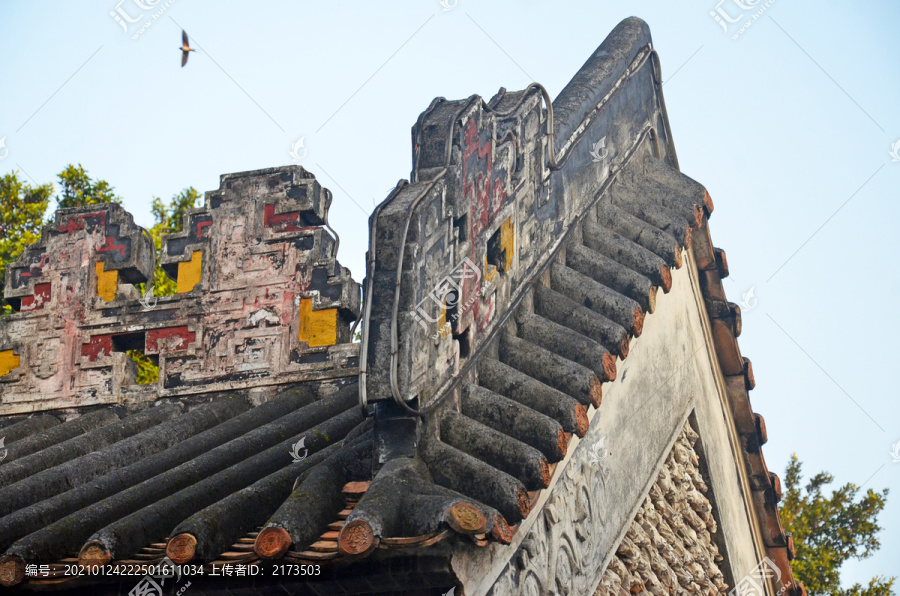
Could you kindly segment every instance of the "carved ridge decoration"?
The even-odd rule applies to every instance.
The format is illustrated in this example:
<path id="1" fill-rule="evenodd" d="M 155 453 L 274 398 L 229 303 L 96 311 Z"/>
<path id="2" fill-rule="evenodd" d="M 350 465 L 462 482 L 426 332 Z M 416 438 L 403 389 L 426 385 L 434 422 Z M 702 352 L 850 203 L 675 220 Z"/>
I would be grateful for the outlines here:
<path id="1" fill-rule="evenodd" d="M 374 244 L 378 262 L 374 274 L 368 355 L 369 384 L 367 390 L 370 402 L 391 397 L 388 378 L 390 350 L 384 348 L 380 329 L 389 327 L 394 297 L 394 281 L 402 229 L 409 218 L 409 251 L 416 256 L 404 261 L 404 279 L 399 308 L 398 376 L 401 394 L 420 397 L 424 403 L 452 373 L 457 356 L 453 337 L 474 346 L 493 328 L 498 304 L 506 301 L 542 248 L 520 234 L 519 213 L 530 213 L 536 191 L 531 183 L 541 180 L 544 173 L 540 128 L 546 124 L 540 92 L 503 92 L 489 103 L 499 112 L 485 112 L 480 97 L 457 101 L 436 100 L 421 116 L 413 130 L 414 144 L 413 183 L 398 188 L 383 205 L 376 218 Z M 546 215 L 542 220 L 547 239 L 554 236 L 555 219 Z M 414 208 L 411 204 L 421 192 L 421 201 Z M 462 270 L 462 279 L 451 279 Z M 451 130 L 443 129 L 451 121 Z"/>
<path id="2" fill-rule="evenodd" d="M 605 466 L 592 463 L 588 456 L 574 458 L 567 463 L 564 474 L 558 480 L 550 498 L 541 510 L 531 515 L 539 515 L 487 595 L 492 596 L 515 594 L 525 596 L 543 596 L 547 594 L 580 596 L 589 593 L 597 579 L 590 571 L 598 569 L 604 553 L 593 529 L 605 523 L 607 470 Z M 588 433 L 579 444 L 578 449 L 584 455 L 603 443 L 597 433 Z"/>
<path id="3" fill-rule="evenodd" d="M 6 297 L 17 312 L 0 320 L 0 414 L 5 414 L 218 391 L 231 391 L 303 381 L 353 376 L 357 369 L 357 347 L 350 343 L 349 325 L 360 315 L 360 288 L 335 256 L 336 241 L 325 228 L 331 195 L 299 165 L 223 175 L 219 189 L 206 193 L 204 206 L 185 213 L 181 232 L 163 236 L 160 266 L 176 282 L 178 294 L 143 303 L 135 284 L 147 282 L 154 267 L 154 250 L 149 237 L 119 204 L 105 204 L 58 211 L 37 242 L 27 247 L 19 259 L 7 268 Z M 135 368 L 125 352 L 137 349 L 159 363 L 160 382 L 151 390 L 135 385 Z"/>
<path id="4" fill-rule="evenodd" d="M 715 539 L 717 528 L 705 485 L 699 470 L 699 459 L 693 447 L 699 437 L 686 422 L 660 472 L 605 571 L 599 569 L 606 552 L 600 550 L 595 530 L 605 523 L 603 512 L 610 497 L 605 490 L 606 469 L 595 455 L 602 445 L 602 436 L 589 434 L 577 448 L 592 455 L 572 460 L 525 538 L 488 593 L 492 596 L 515 594 L 526 596 L 591 594 L 606 596 L 647 591 L 655 596 L 669 593 L 726 594 L 728 589 L 718 564 L 722 561 Z"/>

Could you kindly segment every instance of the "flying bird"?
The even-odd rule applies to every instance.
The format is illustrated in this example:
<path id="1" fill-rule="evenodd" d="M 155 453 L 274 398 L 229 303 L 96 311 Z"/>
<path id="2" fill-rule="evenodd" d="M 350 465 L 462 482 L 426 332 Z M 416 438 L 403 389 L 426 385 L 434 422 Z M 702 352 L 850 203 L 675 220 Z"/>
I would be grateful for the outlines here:
<path id="1" fill-rule="evenodd" d="M 188 60 L 189 52 L 197 50 L 189 47 L 189 43 L 187 33 L 182 29 L 182 45 L 180 49 L 182 50 L 181 66 L 184 67 Z"/>

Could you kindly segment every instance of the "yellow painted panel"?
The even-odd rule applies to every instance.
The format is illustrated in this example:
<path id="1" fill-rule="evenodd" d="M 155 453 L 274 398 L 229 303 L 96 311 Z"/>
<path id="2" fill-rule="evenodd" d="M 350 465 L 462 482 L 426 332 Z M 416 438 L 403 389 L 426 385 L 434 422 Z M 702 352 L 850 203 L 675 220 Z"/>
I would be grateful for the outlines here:
<path id="1" fill-rule="evenodd" d="M 6 350 L 4 351 L 0 351 L 0 376 L 4 376 L 9 374 L 20 365 L 20 357 L 15 354 L 13 350 Z"/>
<path id="2" fill-rule="evenodd" d="M 498 274 L 498 270 L 495 266 L 488 263 L 487 258 L 486 253 L 483 258 L 483 278 L 482 283 L 485 287 L 491 284 Z"/>
<path id="3" fill-rule="evenodd" d="M 329 309 L 312 311 L 312 299 L 301 299 L 300 306 L 300 326 L 298 339 L 302 342 L 307 342 L 309 347 L 329 346 L 337 343 L 337 309 Z"/>
<path id="4" fill-rule="evenodd" d="M 202 273 L 202 251 L 193 251 L 191 261 L 182 262 L 178 262 L 177 281 L 176 293 L 191 292 L 197 284 L 201 281 Z"/>
<path id="5" fill-rule="evenodd" d="M 439 317 L 438 324 L 438 333 L 441 338 L 446 338 L 451 332 L 452 328 L 452 324 L 447 321 L 447 309 L 445 303 L 441 308 L 441 313 Z"/>
<path id="6" fill-rule="evenodd" d="M 115 269 L 106 273 L 103 261 L 98 261 L 96 264 L 97 286 L 97 295 L 107 302 L 114 300 L 116 296 L 117 290 L 118 273 Z"/>
<path id="7" fill-rule="evenodd" d="M 509 217 L 501 226 L 501 246 L 505 253 L 505 266 L 504 271 L 509 271 L 511 268 L 513 260 L 513 253 L 515 245 L 514 238 L 514 230 L 511 219 Z"/>

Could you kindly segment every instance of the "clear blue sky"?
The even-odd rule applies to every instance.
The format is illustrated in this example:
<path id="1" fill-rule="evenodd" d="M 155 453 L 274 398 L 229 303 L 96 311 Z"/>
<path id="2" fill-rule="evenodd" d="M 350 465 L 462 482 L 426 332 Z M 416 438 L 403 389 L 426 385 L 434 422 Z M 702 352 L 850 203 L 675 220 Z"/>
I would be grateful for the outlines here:
<path id="1" fill-rule="evenodd" d="M 712 16 L 717 0 L 604 2 L 479 2 L 464 0 L 445 12 L 437 0 L 382 2 L 250 2 L 169 0 L 164 13 L 134 40 L 139 22 L 124 31 L 110 15 L 119 1 L 32 2 L 4 0 L 0 6 L 0 137 L 7 136 L 0 171 L 19 169 L 36 183 L 50 182 L 67 163 L 81 163 L 92 175 L 109 180 L 140 224 L 151 225 L 150 198 L 166 198 L 191 185 L 202 191 L 218 188 L 219 174 L 288 164 L 291 145 L 302 136 L 308 153 L 302 164 L 335 193 L 331 222 L 342 237 L 340 260 L 362 280 L 368 213 L 410 169 L 410 128 L 435 95 L 454 99 L 542 82 L 554 97 L 622 17 L 637 15 L 649 23 L 662 65 L 667 103 L 682 170 L 706 185 L 716 204 L 710 227 L 715 243 L 726 250 L 733 277 L 725 285 L 734 302 L 753 286 L 757 307 L 745 311 L 741 350 L 753 361 L 757 382 L 752 405 L 766 417 L 770 440 L 764 451 L 769 467 L 781 475 L 790 453 L 797 452 L 809 474 L 826 468 L 837 481 L 893 490 L 881 520 L 883 548 L 873 559 L 847 565 L 844 579 L 861 582 L 878 573 L 900 575 L 900 463 L 891 463 L 891 444 L 900 441 L 900 404 L 896 380 L 898 323 L 897 236 L 900 165 L 888 153 L 900 136 L 900 52 L 896 51 L 900 6 L 896 1 L 822 2 L 775 0 L 736 41 L 737 23 L 726 34 Z M 198 49 L 184 69 L 179 66 L 180 27 L 185 27 Z M 117 5 L 132 18 L 150 19 L 168 0 L 144 11 L 132 0 Z M 719 7 L 733 19 L 743 12 L 730 0 Z"/>

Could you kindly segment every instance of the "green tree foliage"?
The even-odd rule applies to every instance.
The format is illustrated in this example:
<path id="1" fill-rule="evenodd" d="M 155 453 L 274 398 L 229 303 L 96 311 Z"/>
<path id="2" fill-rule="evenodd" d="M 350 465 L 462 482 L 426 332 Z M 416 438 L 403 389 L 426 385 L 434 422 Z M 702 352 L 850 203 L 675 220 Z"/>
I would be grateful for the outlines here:
<path id="1" fill-rule="evenodd" d="M 58 208 L 69 208 L 102 203 L 116 203 L 121 204 L 121 198 L 114 193 L 112 187 L 107 181 L 99 179 L 91 180 L 84 168 L 79 163 L 77 166 L 69 164 L 58 176 L 61 192 L 57 197 Z"/>
<path id="2" fill-rule="evenodd" d="M 801 461 L 793 454 L 787 468 L 785 478 L 786 491 L 780 509 L 780 516 L 785 529 L 793 534 L 796 554 L 791 566 L 797 580 L 804 582 L 811 595 L 828 594 L 834 596 L 891 596 L 895 578 L 874 577 L 866 587 L 858 583 L 845 590 L 840 587 L 840 569 L 848 558 L 863 559 L 871 556 L 881 545 L 876 535 L 882 529 L 877 522 L 877 517 L 886 504 L 888 488 L 879 493 L 870 489 L 857 500 L 860 488 L 849 482 L 827 496 L 823 494 L 823 487 L 833 482 L 833 476 L 825 471 L 815 474 L 802 489 Z"/>
<path id="3" fill-rule="evenodd" d="M 159 198 L 154 196 L 151 209 L 155 222 L 149 231 L 154 242 L 157 255 L 161 254 L 162 235 L 176 232 L 181 230 L 183 217 L 187 210 L 194 208 L 200 198 L 200 193 L 192 187 L 183 190 L 172 197 L 167 205 Z M 158 367 L 147 357 L 139 351 L 132 351 L 128 354 L 138 367 L 137 376 L 138 384 L 155 383 L 158 379 Z M 160 266 L 158 257 L 153 282 L 153 294 L 157 296 L 171 295 L 176 293 L 176 283 L 168 277 Z M 145 291 L 142 284 L 139 291 Z"/>
<path id="4" fill-rule="evenodd" d="M 7 265 L 16 260 L 27 245 L 39 239 L 44 212 L 46 211 L 53 188 L 52 184 L 33 186 L 20 178 L 16 170 L 0 177 L 0 298 L 5 290 L 5 274 Z M 8 314 L 12 310 L 4 299 L 0 304 L 0 314 Z"/>
<path id="5" fill-rule="evenodd" d="M 159 368 L 156 363 L 139 350 L 128 350 L 127 354 L 137 367 L 136 380 L 137 384 L 151 384 L 158 382 L 159 372 Z"/>
<path id="6" fill-rule="evenodd" d="M 153 198 L 151 209 L 155 222 L 153 227 L 149 230 L 155 244 L 157 255 L 161 254 L 161 241 L 163 235 L 181 231 L 183 223 L 183 217 L 188 210 L 196 206 L 201 197 L 200 193 L 191 186 L 173 196 L 167 205 L 158 197 Z M 158 296 L 170 295 L 175 293 L 176 285 L 174 281 L 167 277 L 159 265 L 159 259 L 157 259 L 157 266 L 154 278 L 154 293 Z"/>

